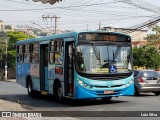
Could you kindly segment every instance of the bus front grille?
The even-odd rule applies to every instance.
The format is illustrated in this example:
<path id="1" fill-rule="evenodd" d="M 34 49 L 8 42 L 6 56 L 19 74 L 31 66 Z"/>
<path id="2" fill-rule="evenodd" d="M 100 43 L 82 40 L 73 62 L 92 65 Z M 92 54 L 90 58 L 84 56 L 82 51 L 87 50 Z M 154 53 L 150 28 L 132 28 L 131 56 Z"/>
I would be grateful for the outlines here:
<path id="1" fill-rule="evenodd" d="M 95 86 L 93 87 L 100 88 L 107 88 L 120 87 L 124 85 L 125 84 L 120 84 L 122 85 L 117 85 L 105 86 Z"/>

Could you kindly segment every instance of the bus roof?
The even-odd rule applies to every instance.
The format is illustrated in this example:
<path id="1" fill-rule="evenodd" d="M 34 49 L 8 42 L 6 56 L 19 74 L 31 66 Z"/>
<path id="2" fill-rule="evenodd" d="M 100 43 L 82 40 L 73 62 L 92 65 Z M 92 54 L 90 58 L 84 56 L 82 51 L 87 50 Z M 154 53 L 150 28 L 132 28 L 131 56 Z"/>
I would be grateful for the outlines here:
<path id="1" fill-rule="evenodd" d="M 17 41 L 17 44 L 23 44 L 27 43 L 38 42 L 48 40 L 59 38 L 69 37 L 74 36 L 72 37 L 76 37 L 77 33 L 78 32 L 72 32 L 68 33 L 60 34 L 53 35 L 55 34 L 51 35 L 38 38 L 34 38 L 23 40 Z"/>
<path id="2" fill-rule="evenodd" d="M 30 43 L 35 42 L 45 41 L 46 39 L 46 41 L 49 40 L 59 38 L 76 37 L 74 38 L 76 38 L 79 33 L 85 33 L 86 32 L 86 33 L 90 32 L 101 33 L 109 33 L 123 35 L 131 37 L 128 35 L 123 33 L 113 32 L 98 30 L 96 31 L 88 31 L 75 32 L 71 32 L 62 34 L 58 34 L 54 35 L 55 34 L 51 35 L 38 38 L 34 38 L 23 40 L 17 41 L 17 45 L 22 44 Z"/>

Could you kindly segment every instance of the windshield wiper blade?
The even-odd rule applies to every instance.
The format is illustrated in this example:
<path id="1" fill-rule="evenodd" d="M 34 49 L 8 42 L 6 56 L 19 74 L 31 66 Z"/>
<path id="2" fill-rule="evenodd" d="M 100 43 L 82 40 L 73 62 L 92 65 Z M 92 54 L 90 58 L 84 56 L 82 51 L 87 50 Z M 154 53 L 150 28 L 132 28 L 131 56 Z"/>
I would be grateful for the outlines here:
<path id="1" fill-rule="evenodd" d="M 118 55 L 121 49 L 121 46 L 119 45 L 116 50 L 114 54 L 114 58 L 115 60 Z"/>
<path id="2" fill-rule="evenodd" d="M 98 61 L 99 59 L 99 64 L 101 65 L 100 53 L 97 48 L 94 42 L 91 43 L 91 44 L 95 55 L 97 59 Z"/>

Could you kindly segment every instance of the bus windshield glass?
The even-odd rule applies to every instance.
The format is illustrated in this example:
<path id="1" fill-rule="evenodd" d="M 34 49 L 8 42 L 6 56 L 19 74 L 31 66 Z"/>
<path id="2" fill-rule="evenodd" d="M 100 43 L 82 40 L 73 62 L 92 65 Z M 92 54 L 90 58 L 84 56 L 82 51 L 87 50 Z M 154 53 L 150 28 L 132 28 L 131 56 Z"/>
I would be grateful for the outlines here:
<path id="1" fill-rule="evenodd" d="M 90 43 L 92 44 L 87 44 L 79 45 L 76 47 L 77 51 L 76 64 L 76 69 L 79 73 L 80 72 L 91 74 L 99 74 L 122 73 L 128 73 L 132 71 L 132 62 L 131 46 L 124 45 L 120 44 L 106 45 L 97 45 L 94 43 Z"/>

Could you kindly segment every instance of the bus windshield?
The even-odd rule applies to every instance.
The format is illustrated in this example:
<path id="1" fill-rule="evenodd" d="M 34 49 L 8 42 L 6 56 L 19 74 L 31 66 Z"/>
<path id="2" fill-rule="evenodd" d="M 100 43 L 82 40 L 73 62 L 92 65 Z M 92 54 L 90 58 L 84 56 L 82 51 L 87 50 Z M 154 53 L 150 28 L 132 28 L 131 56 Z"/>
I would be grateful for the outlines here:
<path id="1" fill-rule="evenodd" d="M 104 74 L 109 73 L 107 74 L 114 73 L 128 73 L 132 71 L 132 62 L 131 46 L 127 45 L 129 46 L 119 44 L 107 45 L 97 45 L 94 43 L 90 43 L 92 44 L 88 44 L 78 45 L 76 48 L 77 52 L 76 63 L 76 69 L 79 73 L 80 72 L 91 74 Z"/>

